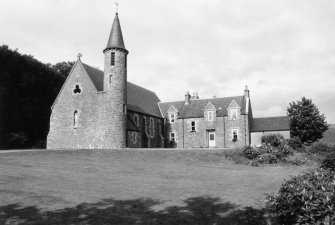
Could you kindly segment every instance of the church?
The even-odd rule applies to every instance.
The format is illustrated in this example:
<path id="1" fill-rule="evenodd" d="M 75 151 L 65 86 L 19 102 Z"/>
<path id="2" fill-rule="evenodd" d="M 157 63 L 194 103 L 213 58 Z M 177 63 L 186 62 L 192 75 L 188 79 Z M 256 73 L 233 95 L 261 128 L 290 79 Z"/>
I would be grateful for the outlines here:
<path id="1" fill-rule="evenodd" d="M 119 19 L 116 13 L 107 45 L 103 51 L 104 57 L 104 72 L 82 62 L 79 54 L 77 60 L 52 106 L 52 111 L 50 119 L 50 128 L 47 140 L 47 149 L 105 149 L 128 148 L 227 148 L 242 147 L 248 145 L 259 145 L 262 134 L 279 133 L 286 138 L 290 137 L 289 119 L 285 116 L 279 117 L 253 118 L 249 91 L 247 86 L 240 96 L 235 96 L 219 98 L 201 99 L 196 92 L 191 95 L 187 92 L 182 101 L 168 102 L 161 102 L 157 95 L 151 91 L 127 81 L 127 59 L 128 51 L 125 47 Z"/>

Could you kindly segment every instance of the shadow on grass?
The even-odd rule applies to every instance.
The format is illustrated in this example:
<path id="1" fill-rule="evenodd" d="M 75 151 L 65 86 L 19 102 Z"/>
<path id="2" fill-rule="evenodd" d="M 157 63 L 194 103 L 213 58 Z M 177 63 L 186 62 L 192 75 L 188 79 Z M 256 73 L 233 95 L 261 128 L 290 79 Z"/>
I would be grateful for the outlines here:
<path id="1" fill-rule="evenodd" d="M 92 224 L 96 225 L 109 224 L 121 225 L 138 224 L 152 225 L 156 224 L 169 225 L 204 225 L 208 224 L 215 225 L 223 224 L 227 225 L 234 224 L 242 225 L 247 224 L 253 224 L 258 225 L 267 224 L 264 211 L 248 207 L 241 209 L 237 209 L 237 206 L 227 202 L 221 202 L 219 198 L 205 197 L 190 198 L 185 201 L 186 206 L 172 206 L 159 211 L 154 211 L 151 207 L 163 203 L 156 200 L 150 199 L 118 200 L 110 199 L 106 199 L 96 203 L 84 203 L 72 208 L 68 208 L 52 211 L 42 211 L 34 206 L 24 207 L 14 204 L 0 207 L 0 224 L 46 224 L 50 225 L 61 224 Z"/>

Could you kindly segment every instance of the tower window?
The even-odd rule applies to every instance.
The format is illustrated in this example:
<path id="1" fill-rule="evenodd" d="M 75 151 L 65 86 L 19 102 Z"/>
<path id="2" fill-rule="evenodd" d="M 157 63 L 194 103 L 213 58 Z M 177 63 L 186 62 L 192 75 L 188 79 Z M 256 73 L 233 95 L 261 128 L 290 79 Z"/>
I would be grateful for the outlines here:
<path id="1" fill-rule="evenodd" d="M 113 75 L 109 75 L 109 83 L 111 84 L 113 79 Z"/>
<path id="2" fill-rule="evenodd" d="M 195 122 L 196 121 L 191 121 L 191 132 L 195 132 L 196 131 Z"/>
<path id="3" fill-rule="evenodd" d="M 127 55 L 125 55 L 125 68 L 127 68 Z"/>
<path id="4" fill-rule="evenodd" d="M 78 113 L 76 109 L 74 112 L 74 118 L 73 116 L 74 120 L 73 126 L 76 130 L 78 123 Z"/>
<path id="5" fill-rule="evenodd" d="M 123 104 L 123 113 L 126 114 L 126 104 Z"/>
<path id="6" fill-rule="evenodd" d="M 111 52 L 111 65 L 114 66 L 115 64 L 115 52 Z"/>

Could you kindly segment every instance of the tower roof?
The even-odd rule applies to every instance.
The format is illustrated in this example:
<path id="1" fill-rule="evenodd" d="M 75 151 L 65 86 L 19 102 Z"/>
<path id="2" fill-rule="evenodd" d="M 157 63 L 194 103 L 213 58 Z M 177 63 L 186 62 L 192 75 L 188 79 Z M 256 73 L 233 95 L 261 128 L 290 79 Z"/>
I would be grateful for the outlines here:
<path id="1" fill-rule="evenodd" d="M 107 45 L 105 50 L 112 48 L 116 48 L 126 50 L 125 47 L 122 34 L 120 23 L 118 16 L 118 13 L 116 13 L 113 23 L 111 31 Z"/>

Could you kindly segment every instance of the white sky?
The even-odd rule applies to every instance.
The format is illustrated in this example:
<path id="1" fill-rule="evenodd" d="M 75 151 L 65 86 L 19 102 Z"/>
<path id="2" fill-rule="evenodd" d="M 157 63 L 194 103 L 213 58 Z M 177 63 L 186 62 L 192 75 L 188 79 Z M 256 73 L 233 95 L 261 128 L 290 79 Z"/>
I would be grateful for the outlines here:
<path id="1" fill-rule="evenodd" d="M 187 90 L 191 93 L 195 91 L 199 93 L 200 98 L 223 97 L 243 94 L 244 86 L 249 85 L 254 117 L 285 115 L 289 102 L 300 100 L 303 95 L 310 98 L 326 116 L 329 123 L 335 123 L 335 0 L 168 0 L 119 0 L 119 16 L 126 47 L 129 51 L 128 62 L 128 81 L 154 91 L 162 101 L 170 101 L 183 100 Z M 32 55 L 37 59 L 45 63 L 55 63 L 63 61 L 75 61 L 79 52 L 83 54 L 82 61 L 94 67 L 103 68 L 103 50 L 106 46 L 115 13 L 115 1 L 104 0 L 0 0 L 0 44 L 6 44 L 13 49 L 17 48 L 19 52 Z"/>

